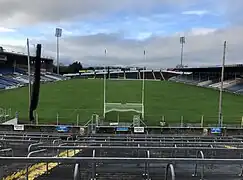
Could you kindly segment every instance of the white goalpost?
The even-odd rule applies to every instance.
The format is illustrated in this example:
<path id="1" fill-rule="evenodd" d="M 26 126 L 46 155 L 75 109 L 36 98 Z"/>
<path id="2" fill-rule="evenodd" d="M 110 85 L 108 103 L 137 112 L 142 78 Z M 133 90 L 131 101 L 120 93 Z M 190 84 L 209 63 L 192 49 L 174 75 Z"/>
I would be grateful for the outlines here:
<path id="1" fill-rule="evenodd" d="M 143 74 L 141 92 L 141 98 L 140 102 L 135 103 L 133 102 L 124 102 L 126 103 L 120 102 L 108 102 L 106 98 L 106 88 L 107 84 L 106 82 L 108 73 L 106 70 L 106 68 L 104 68 L 105 70 L 104 74 L 103 94 L 103 113 L 103 117 L 106 118 L 106 114 L 110 112 L 135 112 L 142 115 L 141 116 L 142 120 L 144 120 L 145 109 L 144 104 L 144 98 L 145 80 L 145 68 L 143 68 Z M 144 59 L 146 59 L 146 54 L 144 50 Z M 107 56 L 107 52 L 105 49 L 105 57 Z"/>

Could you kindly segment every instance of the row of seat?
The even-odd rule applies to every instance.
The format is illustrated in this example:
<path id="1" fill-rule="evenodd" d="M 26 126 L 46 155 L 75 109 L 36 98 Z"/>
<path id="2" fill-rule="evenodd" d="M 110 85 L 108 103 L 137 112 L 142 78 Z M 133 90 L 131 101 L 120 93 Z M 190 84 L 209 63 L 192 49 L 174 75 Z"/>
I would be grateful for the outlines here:
<path id="1" fill-rule="evenodd" d="M 0 89 L 5 89 L 21 87 L 29 83 L 29 78 L 26 72 L 22 73 L 19 73 L 15 71 L 13 73 L 11 68 L 6 68 L 4 69 L 0 69 Z M 60 75 L 57 75 L 53 73 L 48 73 L 44 74 L 41 74 L 41 82 L 52 82 L 60 80 L 65 80 L 66 78 Z M 32 74 L 31 76 L 31 82 L 35 81 L 34 80 L 34 76 Z"/>
<path id="2" fill-rule="evenodd" d="M 219 80 L 220 79 L 201 79 L 191 74 L 190 75 L 182 74 L 184 75 L 175 76 L 169 79 L 171 81 L 179 82 L 189 84 L 195 85 L 203 87 L 208 87 L 218 89 L 220 88 L 221 84 Z M 226 80 L 223 82 L 223 88 L 226 92 L 227 91 L 235 93 L 243 94 L 243 79 L 239 79 L 240 78 L 236 79 Z"/>

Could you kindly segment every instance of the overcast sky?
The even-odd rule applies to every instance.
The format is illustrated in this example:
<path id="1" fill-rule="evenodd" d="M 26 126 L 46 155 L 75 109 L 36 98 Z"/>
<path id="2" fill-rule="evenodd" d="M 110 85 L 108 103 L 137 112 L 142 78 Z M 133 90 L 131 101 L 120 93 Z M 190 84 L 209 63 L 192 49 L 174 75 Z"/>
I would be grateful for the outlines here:
<path id="1" fill-rule="evenodd" d="M 69 0 L 0 0 L 0 44 L 6 49 L 21 52 L 26 52 L 26 38 L 30 38 L 31 49 L 31 53 L 34 53 L 34 44 L 39 43 L 43 44 L 43 55 L 55 57 L 56 49 L 55 28 L 59 27 L 63 29 L 63 35 L 60 41 L 60 54 L 61 62 L 66 64 L 76 60 L 81 62 L 86 65 L 126 65 L 147 66 L 153 68 L 173 67 L 180 63 L 180 48 L 179 37 L 185 34 L 186 40 L 184 58 L 184 64 L 191 66 L 201 66 L 218 65 L 221 63 L 224 39 L 228 42 L 227 55 L 227 64 L 242 63 L 243 47 L 243 0 Z M 147 51 L 145 60 L 143 54 L 144 49 Z M 107 57 L 103 54 L 107 48 Z"/>

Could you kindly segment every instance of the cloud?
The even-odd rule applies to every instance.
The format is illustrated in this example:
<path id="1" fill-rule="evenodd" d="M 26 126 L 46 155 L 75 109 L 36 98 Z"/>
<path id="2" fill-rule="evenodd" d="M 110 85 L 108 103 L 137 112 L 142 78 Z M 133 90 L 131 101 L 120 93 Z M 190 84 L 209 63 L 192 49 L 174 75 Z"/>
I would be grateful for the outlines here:
<path id="1" fill-rule="evenodd" d="M 96 35 L 76 36 L 63 37 L 60 41 L 60 57 L 63 63 L 70 63 L 70 60 L 77 60 L 87 65 L 137 65 L 150 67 L 152 68 L 173 67 L 180 63 L 180 52 L 179 35 L 177 34 L 170 36 L 152 36 L 146 39 L 141 40 L 131 39 L 124 39 L 124 34 L 120 33 L 106 34 L 101 33 Z M 185 48 L 184 49 L 184 64 L 191 66 L 214 65 L 222 64 L 221 63 L 223 48 L 223 41 L 227 40 L 228 44 L 227 53 L 227 58 L 226 63 L 229 64 L 242 62 L 242 55 L 243 38 L 241 35 L 243 28 L 241 25 L 236 27 L 228 28 L 216 30 L 212 30 L 205 28 L 198 29 L 196 30 L 192 28 L 187 32 Z M 46 40 L 40 40 L 39 42 L 43 43 L 43 55 L 55 57 L 56 53 L 56 46 L 55 42 Z M 8 46 L 9 42 L 5 42 L 4 48 L 9 48 L 14 49 L 14 46 Z M 145 48 L 147 52 L 147 59 L 144 61 L 143 52 Z M 105 48 L 108 50 L 107 57 L 105 57 L 104 52 Z M 21 50 L 21 46 L 17 46 L 17 51 Z M 196 31 L 203 32 L 203 33 L 195 33 Z M 208 33 L 204 33 L 204 30 Z"/>
<path id="2" fill-rule="evenodd" d="M 218 29 L 214 28 L 192 28 L 190 32 L 188 33 L 195 36 L 200 35 L 206 35 L 214 32 Z"/>
<path id="3" fill-rule="evenodd" d="M 125 0 L 121 1 L 107 0 L 73 0 L 71 3 L 65 0 L 54 0 L 50 1 L 30 0 L 21 1 L 17 0 L 0 0 L 0 6 L 5 8 L 0 11 L 0 27 L 8 28 L 10 29 L 15 28 L 17 31 L 15 36 L 10 35 L 7 37 L 0 33 L 1 43 L 5 48 L 26 52 L 25 41 L 26 43 L 26 36 L 30 38 L 32 44 L 39 43 L 43 43 L 43 55 L 56 57 L 56 43 L 54 35 L 55 27 L 59 26 L 63 28 L 63 36 L 60 40 L 60 58 L 63 63 L 69 63 L 73 60 L 78 60 L 85 64 L 96 65 L 135 65 L 146 66 L 155 68 L 164 67 L 173 67 L 180 63 L 180 47 L 179 38 L 183 33 L 186 37 L 184 59 L 184 63 L 193 66 L 216 64 L 220 64 L 222 57 L 223 40 L 228 40 L 227 63 L 238 63 L 242 61 L 241 56 L 243 41 L 242 33 L 243 29 L 242 13 L 243 1 L 239 0 L 232 1 L 226 0 L 221 0 L 221 2 L 209 0 L 152 0 L 148 1 L 134 0 Z M 145 48 L 147 51 L 147 59 L 144 61 L 143 52 Z M 107 57 L 103 56 L 105 47 L 108 51 Z"/>
<path id="4" fill-rule="evenodd" d="M 101 34 L 82 36 L 64 37 L 60 42 L 60 47 L 61 59 L 68 59 L 79 60 L 85 64 L 94 65 L 135 65 L 146 66 L 155 68 L 162 67 L 173 67 L 179 63 L 180 59 L 180 52 L 179 35 L 176 35 L 168 37 L 155 36 L 142 40 L 128 39 L 124 39 L 122 34 Z M 223 43 L 224 39 L 228 41 L 227 59 L 227 64 L 238 63 L 242 61 L 242 52 L 241 48 L 243 45 L 243 39 L 240 35 L 243 30 L 243 27 L 235 27 L 227 29 L 211 31 L 210 33 L 194 33 L 194 35 L 187 36 L 186 39 L 184 59 L 184 63 L 190 66 L 210 65 L 220 64 L 222 59 Z M 55 53 L 56 47 L 55 43 L 43 41 L 45 52 L 54 57 L 55 57 Z M 143 60 L 143 51 L 145 48 L 147 52 L 147 59 Z M 104 50 L 108 50 L 107 56 L 105 59 Z M 190 34 L 194 30 L 192 29 L 186 34 Z"/>
<path id="5" fill-rule="evenodd" d="M 16 0 L 0 0 L 0 7 L 4 7 L 0 12 L 0 23 L 10 27 L 14 26 L 19 27 L 25 25 L 33 25 L 37 23 L 47 22 L 54 23 L 60 23 L 68 21 L 75 19 L 83 20 L 89 18 L 101 18 L 110 14 L 119 12 L 123 11 L 129 14 L 139 14 L 143 15 L 152 12 L 156 9 L 159 11 L 166 11 L 176 4 L 178 8 L 184 7 L 191 2 L 196 0 L 180 0 L 180 2 L 177 0 L 151 0 L 147 1 L 135 0 L 124 0 L 120 1 L 108 0 L 72 0 L 71 2 L 64 0 L 53 0 L 49 1 L 37 0 L 26 0 L 22 1 Z"/>
<path id="6" fill-rule="evenodd" d="M 202 16 L 209 13 L 208 11 L 204 10 L 195 10 L 193 11 L 185 11 L 181 13 L 184 15 L 193 15 Z"/>
<path id="7" fill-rule="evenodd" d="M 17 31 L 14 29 L 2 27 L 0 27 L 0 33 L 13 32 Z"/>

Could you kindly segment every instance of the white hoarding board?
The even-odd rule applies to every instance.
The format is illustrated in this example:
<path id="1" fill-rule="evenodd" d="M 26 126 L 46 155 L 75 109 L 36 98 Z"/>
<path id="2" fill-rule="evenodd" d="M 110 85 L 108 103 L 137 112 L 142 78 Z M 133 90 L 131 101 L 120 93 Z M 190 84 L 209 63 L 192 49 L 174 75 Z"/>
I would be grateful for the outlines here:
<path id="1" fill-rule="evenodd" d="M 144 133 L 144 127 L 134 127 L 134 133 Z"/>
<path id="2" fill-rule="evenodd" d="M 14 130 L 17 131 L 24 131 L 24 125 L 14 125 Z"/>

